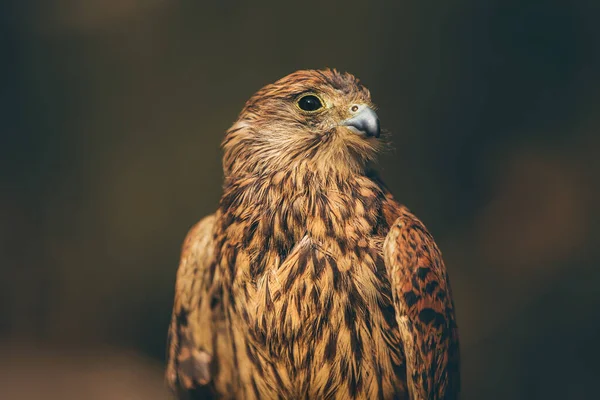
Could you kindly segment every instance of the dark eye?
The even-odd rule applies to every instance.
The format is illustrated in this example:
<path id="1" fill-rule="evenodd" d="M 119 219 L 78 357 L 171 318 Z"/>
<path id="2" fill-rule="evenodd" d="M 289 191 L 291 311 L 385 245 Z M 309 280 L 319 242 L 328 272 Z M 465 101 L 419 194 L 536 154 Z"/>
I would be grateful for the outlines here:
<path id="1" fill-rule="evenodd" d="M 301 110 L 312 112 L 310 111 L 315 111 L 323 107 L 321 101 L 317 96 L 313 95 L 305 95 L 298 100 L 298 106 Z"/>

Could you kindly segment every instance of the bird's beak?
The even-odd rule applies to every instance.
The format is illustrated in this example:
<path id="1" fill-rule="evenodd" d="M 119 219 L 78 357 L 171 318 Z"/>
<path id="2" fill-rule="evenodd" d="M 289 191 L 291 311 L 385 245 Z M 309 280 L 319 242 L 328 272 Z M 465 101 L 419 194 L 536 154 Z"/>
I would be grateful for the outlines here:
<path id="1" fill-rule="evenodd" d="M 378 138 L 380 135 L 380 123 L 376 112 L 372 109 L 365 105 L 360 105 L 358 109 L 354 114 L 354 116 L 342 122 L 341 125 L 348 127 L 348 129 L 355 133 L 370 137 Z"/>

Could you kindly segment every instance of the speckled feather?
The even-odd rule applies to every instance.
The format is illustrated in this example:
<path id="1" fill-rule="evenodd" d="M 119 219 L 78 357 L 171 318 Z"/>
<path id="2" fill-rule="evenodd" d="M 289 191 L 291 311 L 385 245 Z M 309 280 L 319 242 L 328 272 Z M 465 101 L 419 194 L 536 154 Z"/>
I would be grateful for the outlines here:
<path id="1" fill-rule="evenodd" d="M 350 116 L 349 105 L 361 103 L 373 108 L 368 91 L 352 75 L 326 71 L 300 71 L 264 88 L 248 101 L 236 123 L 230 128 L 223 143 L 225 180 L 224 191 L 217 213 L 200 221 L 190 232 L 184 244 L 177 279 L 173 317 L 169 333 L 167 382 L 183 396 L 190 393 L 198 398 L 289 399 L 456 399 L 459 391 L 458 338 L 449 283 L 439 249 L 421 222 L 394 198 L 366 164 L 375 157 L 381 141 L 353 133 L 339 123 Z M 298 97 L 305 93 L 317 93 L 325 104 L 318 113 L 304 113 L 294 105 Z"/>

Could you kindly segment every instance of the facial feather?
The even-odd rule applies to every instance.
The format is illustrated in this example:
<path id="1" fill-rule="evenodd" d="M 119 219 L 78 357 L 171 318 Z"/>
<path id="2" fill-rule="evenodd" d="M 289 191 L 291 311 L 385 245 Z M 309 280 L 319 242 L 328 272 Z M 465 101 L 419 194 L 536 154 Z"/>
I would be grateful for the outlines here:
<path id="1" fill-rule="evenodd" d="M 370 98 L 370 93 L 354 76 L 334 70 L 313 71 L 313 70 L 295 72 L 272 84 L 266 86 L 248 100 L 235 124 L 229 129 L 223 142 L 224 156 L 224 168 L 226 177 L 267 173 L 274 170 L 282 171 L 296 166 L 300 163 L 308 163 L 315 171 L 357 172 L 364 168 L 367 162 L 373 160 L 381 145 L 379 139 L 358 134 L 340 124 L 352 116 L 352 106 L 361 106 L 374 108 Z M 323 103 L 323 108 L 313 112 L 305 112 L 298 107 L 298 100 L 306 94 L 317 96 Z"/>

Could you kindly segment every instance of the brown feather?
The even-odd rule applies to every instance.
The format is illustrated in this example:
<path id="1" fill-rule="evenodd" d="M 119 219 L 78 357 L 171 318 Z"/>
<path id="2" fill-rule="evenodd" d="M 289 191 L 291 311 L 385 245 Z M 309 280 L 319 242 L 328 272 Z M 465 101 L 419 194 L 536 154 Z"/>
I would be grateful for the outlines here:
<path id="1" fill-rule="evenodd" d="M 191 230 L 183 250 L 176 288 L 167 377 L 173 388 L 194 389 L 209 387 L 217 397 L 253 399 L 284 398 L 367 399 L 418 398 L 452 398 L 458 389 L 458 370 L 452 369 L 457 342 L 454 325 L 444 332 L 439 323 L 454 323 L 452 307 L 444 309 L 444 322 L 429 311 L 442 312 L 432 298 L 421 293 L 432 282 L 439 282 L 435 295 L 451 297 L 442 261 L 432 240 L 417 220 L 406 230 L 407 213 L 366 166 L 380 148 L 380 141 L 356 134 L 339 123 L 348 118 L 351 104 L 363 104 L 373 108 L 368 91 L 352 75 L 326 71 L 300 71 L 265 87 L 248 101 L 238 120 L 228 132 L 223 143 L 225 180 L 224 191 L 217 213 Z M 294 106 L 298 96 L 308 92 L 320 95 L 326 107 L 314 113 L 304 113 Z M 409 286 L 421 296 L 418 311 L 406 306 L 402 296 Z M 411 284 L 421 266 L 431 269 L 431 276 L 424 274 L 423 288 Z M 428 248 L 411 253 L 407 248 L 414 239 Z M 412 328 L 424 330 L 406 329 L 405 319 L 418 318 Z M 427 354 L 422 343 L 436 345 Z"/>
<path id="2" fill-rule="evenodd" d="M 386 266 L 394 289 L 394 303 L 396 307 L 396 315 L 400 329 L 407 363 L 407 378 L 411 399 L 456 399 L 460 388 L 459 375 L 459 361 L 458 332 L 454 314 L 454 306 L 449 282 L 441 254 L 432 237 L 421 222 L 403 207 L 399 207 L 400 215 L 392 227 L 384 245 L 384 254 Z"/>

